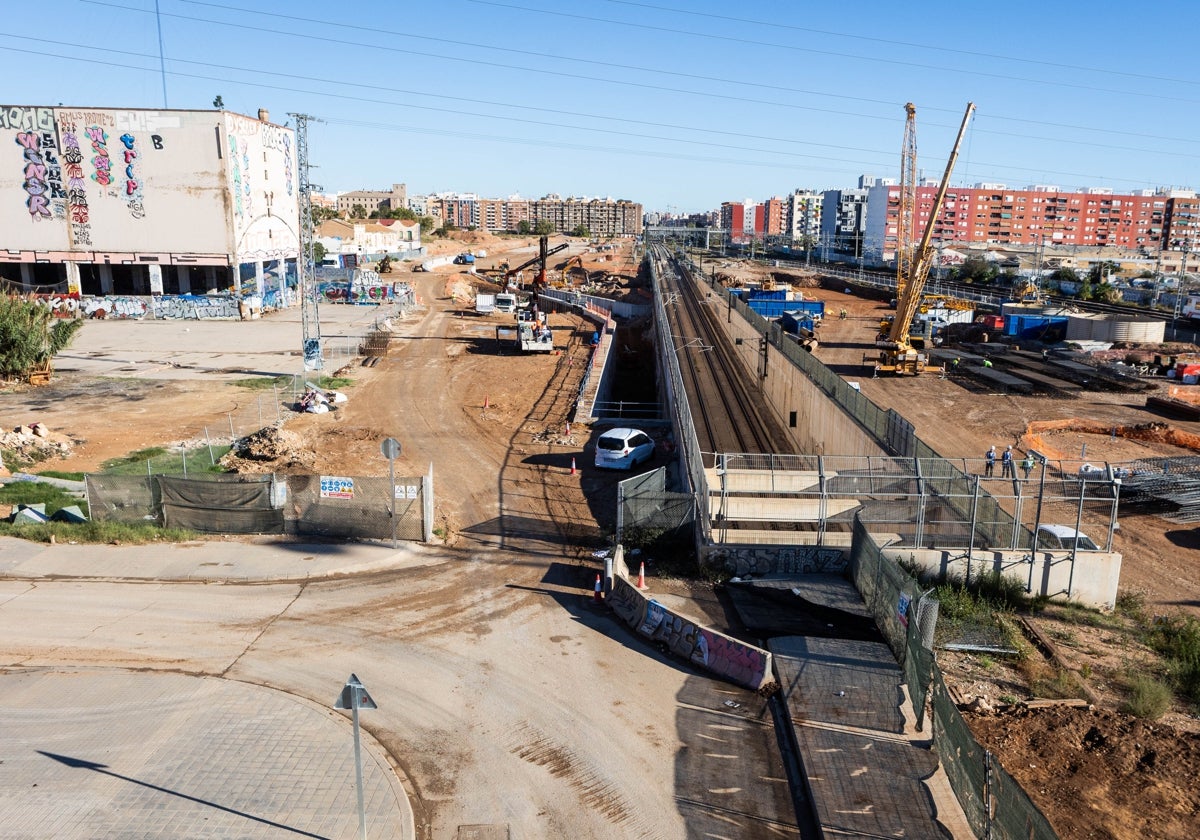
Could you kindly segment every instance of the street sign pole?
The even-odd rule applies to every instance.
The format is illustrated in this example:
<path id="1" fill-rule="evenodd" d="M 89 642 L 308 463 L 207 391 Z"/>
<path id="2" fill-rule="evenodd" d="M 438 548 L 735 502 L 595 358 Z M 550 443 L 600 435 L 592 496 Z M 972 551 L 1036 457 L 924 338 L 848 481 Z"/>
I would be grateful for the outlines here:
<path id="1" fill-rule="evenodd" d="M 359 723 L 359 709 L 377 709 L 377 706 L 357 676 L 352 673 L 335 703 L 334 709 L 350 709 L 352 713 L 358 812 L 359 816 L 359 832 L 360 840 L 366 840 L 366 824 Z"/>

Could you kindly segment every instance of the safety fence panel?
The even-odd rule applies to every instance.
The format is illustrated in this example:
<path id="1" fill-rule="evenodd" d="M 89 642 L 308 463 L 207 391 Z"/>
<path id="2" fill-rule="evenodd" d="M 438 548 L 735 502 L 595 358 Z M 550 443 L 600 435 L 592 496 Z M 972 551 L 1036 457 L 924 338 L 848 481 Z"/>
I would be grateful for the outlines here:
<path id="1" fill-rule="evenodd" d="M 935 748 L 956 797 L 976 837 L 997 840 L 1057 840 L 1058 836 L 1045 817 L 1020 786 L 1002 767 L 997 757 L 978 743 L 951 697 L 939 672 L 935 671 L 932 683 L 932 710 Z"/>
<path id="2" fill-rule="evenodd" d="M 157 483 L 151 475 L 119 475 L 98 474 L 84 476 L 90 516 L 93 521 L 133 524 L 162 523 L 161 506 Z"/>
<path id="3" fill-rule="evenodd" d="M 144 524 L 149 522 L 208 533 L 285 533 L 310 536 L 420 541 L 425 538 L 426 493 L 432 492 L 429 477 L 395 477 L 394 493 L 387 477 L 209 475 L 193 477 L 174 475 L 131 476 L 98 474 L 86 476 L 89 506 L 93 520 Z"/>
<path id="4" fill-rule="evenodd" d="M 275 502 L 278 497 L 277 482 L 272 475 L 212 475 L 202 478 L 186 478 L 174 476 L 156 476 L 160 494 L 164 526 L 207 533 L 256 534 L 284 533 L 284 513 Z"/>
<path id="5" fill-rule="evenodd" d="M 297 534 L 330 537 L 387 539 L 393 535 L 393 523 L 390 511 L 392 485 L 386 477 L 288 476 L 287 515 Z M 420 541 L 423 537 L 423 483 L 421 478 L 397 477 L 395 481 L 395 534 L 397 539 Z"/>

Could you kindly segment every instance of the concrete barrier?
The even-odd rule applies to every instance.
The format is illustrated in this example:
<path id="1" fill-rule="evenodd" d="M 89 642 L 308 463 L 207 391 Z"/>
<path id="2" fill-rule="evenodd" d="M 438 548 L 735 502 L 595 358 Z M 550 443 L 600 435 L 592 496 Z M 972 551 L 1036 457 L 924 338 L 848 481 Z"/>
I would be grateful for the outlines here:
<path id="1" fill-rule="evenodd" d="M 723 678 L 749 689 L 758 690 L 773 681 L 773 664 L 770 652 L 706 627 L 696 620 L 670 610 L 637 589 L 635 581 L 631 579 L 619 547 L 614 560 L 610 604 L 615 613 L 640 635 L 665 646 L 670 653 Z"/>

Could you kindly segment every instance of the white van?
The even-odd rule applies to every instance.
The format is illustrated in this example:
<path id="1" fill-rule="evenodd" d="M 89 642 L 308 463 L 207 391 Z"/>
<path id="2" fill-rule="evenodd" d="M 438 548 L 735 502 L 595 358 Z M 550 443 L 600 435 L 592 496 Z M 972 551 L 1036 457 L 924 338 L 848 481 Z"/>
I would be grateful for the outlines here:
<path id="1" fill-rule="evenodd" d="M 494 311 L 507 314 L 511 314 L 515 312 L 517 308 L 517 298 L 515 294 L 509 293 L 499 293 L 495 295 L 494 306 Z"/>

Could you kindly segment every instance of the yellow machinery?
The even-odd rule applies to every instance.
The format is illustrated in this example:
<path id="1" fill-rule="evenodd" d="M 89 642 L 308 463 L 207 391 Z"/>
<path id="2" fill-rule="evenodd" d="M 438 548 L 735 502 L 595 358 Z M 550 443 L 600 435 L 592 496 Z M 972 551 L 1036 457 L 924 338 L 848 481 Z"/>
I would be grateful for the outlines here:
<path id="1" fill-rule="evenodd" d="M 880 350 L 876 371 L 900 374 L 921 374 L 925 369 L 928 360 L 925 352 L 912 347 L 909 335 L 912 321 L 922 303 L 922 292 L 932 264 L 934 250 L 931 246 L 934 227 L 941 213 L 952 172 L 974 107 L 973 103 L 968 103 L 961 125 L 932 205 L 921 240 L 914 251 L 911 243 L 916 191 L 915 105 L 908 102 L 905 107 L 907 117 L 902 162 L 901 202 L 897 249 L 897 298 L 896 313 L 887 329 L 876 342 Z"/>

